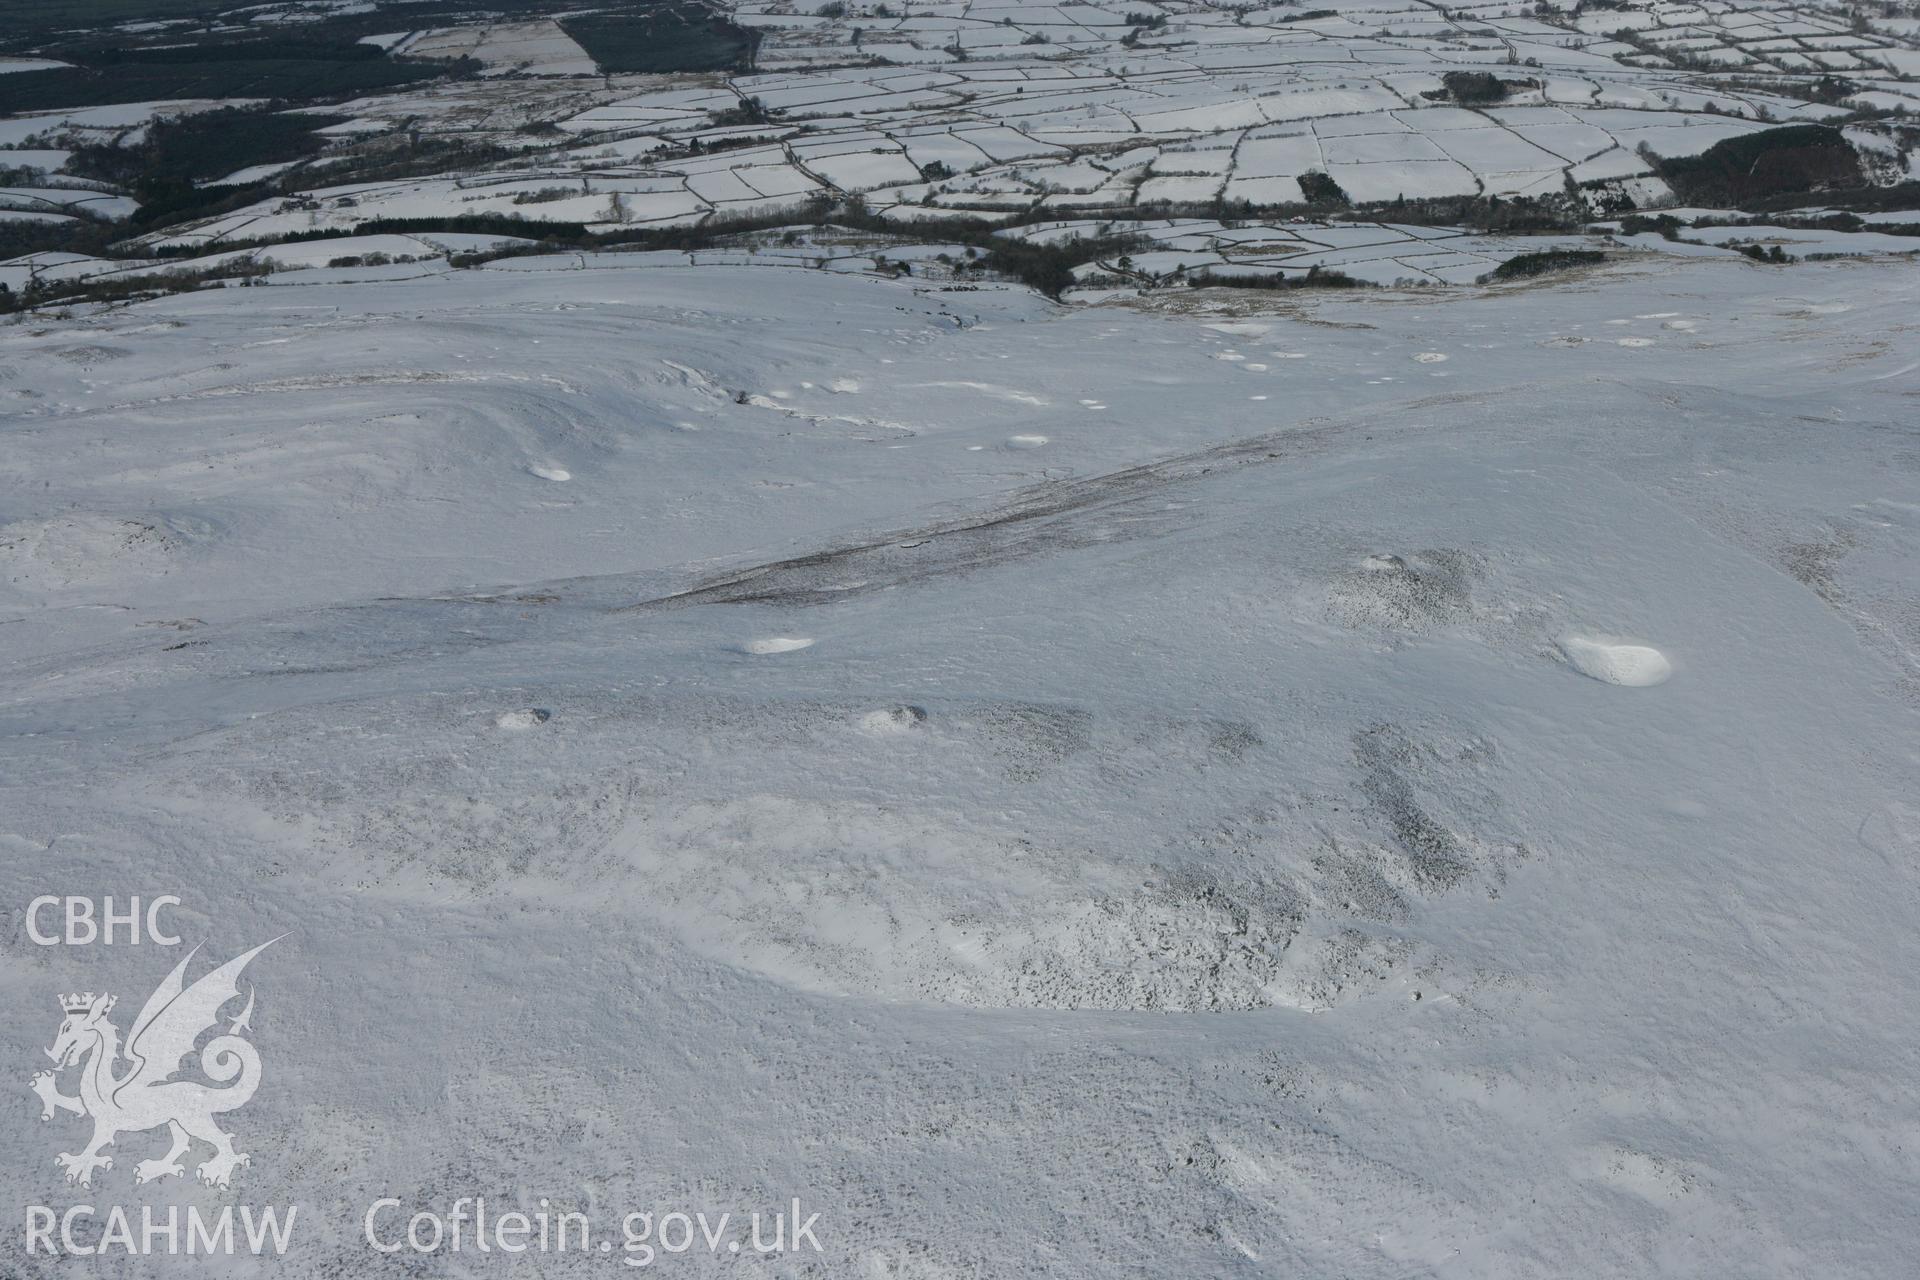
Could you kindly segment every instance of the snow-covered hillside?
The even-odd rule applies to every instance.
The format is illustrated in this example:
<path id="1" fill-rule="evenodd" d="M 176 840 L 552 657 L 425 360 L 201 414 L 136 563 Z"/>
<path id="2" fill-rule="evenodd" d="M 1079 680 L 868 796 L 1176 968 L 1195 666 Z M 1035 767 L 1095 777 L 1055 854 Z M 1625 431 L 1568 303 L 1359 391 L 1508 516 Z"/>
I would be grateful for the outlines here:
<path id="1" fill-rule="evenodd" d="M 1632 261 L 1551 286 L 1273 296 L 1197 289 L 1069 310 L 1023 290 L 722 266 L 634 270 L 586 255 L 550 271 L 514 259 L 416 281 L 214 290 L 0 329 L 0 1053 L 19 1083 L 0 1115 L 0 1198 L 11 1204 L 298 1204 L 300 1237 L 283 1260 L 215 1259 L 213 1274 L 610 1275 L 628 1268 L 593 1254 L 380 1256 L 361 1237 L 367 1205 L 554 1204 L 611 1219 L 636 1208 L 818 1210 L 820 1254 L 662 1256 L 667 1272 L 845 1277 L 1899 1277 L 1920 1237 L 1920 1013 L 1910 992 L 1920 881 L 1920 466 L 1912 261 L 1763 267 L 1724 259 Z M 226 1189 L 132 1179 L 165 1137 L 130 1133 L 87 1193 L 65 1185 L 52 1158 L 83 1134 L 28 1093 L 71 990 L 115 991 L 131 1012 L 179 956 L 150 947 L 38 947 L 21 910 L 35 895 L 179 895 L 176 927 L 213 962 L 285 933 L 248 971 L 264 1084 L 231 1124 L 254 1159 Z M 186 1259 L 109 1257 L 81 1265 L 12 1252 L 7 1275 L 175 1275 Z"/>

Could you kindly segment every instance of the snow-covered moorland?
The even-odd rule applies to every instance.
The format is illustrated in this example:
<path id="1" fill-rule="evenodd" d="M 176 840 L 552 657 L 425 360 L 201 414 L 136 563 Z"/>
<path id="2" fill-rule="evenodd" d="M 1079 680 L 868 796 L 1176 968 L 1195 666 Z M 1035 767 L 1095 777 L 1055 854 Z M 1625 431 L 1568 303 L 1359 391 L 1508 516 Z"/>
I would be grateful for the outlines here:
<path id="1" fill-rule="evenodd" d="M 362 1216 L 381 1197 L 444 1214 L 464 1196 L 519 1209 L 734 1211 L 804 1202 L 822 1248 L 758 1260 L 698 1247 L 657 1261 L 668 1272 L 856 1277 L 1898 1277 L 1913 1259 L 1920 1014 L 1909 992 L 1920 836 L 1920 498 L 1912 260 L 1761 266 L 1724 256 L 1619 262 L 1554 286 L 1281 295 L 1191 289 L 1065 309 L 1018 288 L 711 265 L 632 270 L 580 254 L 402 280 L 200 292 L 0 328 L 0 1054 L 19 1082 L 0 1118 L 0 1199 L 8 1204 L 299 1205 L 299 1233 L 284 1259 L 214 1258 L 215 1274 L 612 1275 L 595 1254 L 376 1253 Z M 85 1130 L 28 1093 L 71 991 L 116 992 L 132 1012 L 178 953 L 33 944 L 22 907 L 40 894 L 179 896 L 172 925 L 216 962 L 285 933 L 248 971 L 264 1084 L 229 1124 L 252 1159 L 225 1188 L 133 1178 L 164 1135 L 128 1134 L 83 1191 L 54 1162 Z M 173 1275 L 187 1260 L 113 1255 L 79 1263 L 13 1251 L 5 1274 Z"/>
<path id="2" fill-rule="evenodd" d="M 1920 836 L 1920 451 L 1915 438 L 1920 27 L 1911 0 L 1493 0 L 1449 7 L 1403 0 L 980 0 L 437 0 L 23 1 L 0 29 L 0 1055 L 0 1278 L 690 1275 L 1515 1280 L 1907 1276 L 1920 1234 L 1920 1009 L 1910 995 Z"/>

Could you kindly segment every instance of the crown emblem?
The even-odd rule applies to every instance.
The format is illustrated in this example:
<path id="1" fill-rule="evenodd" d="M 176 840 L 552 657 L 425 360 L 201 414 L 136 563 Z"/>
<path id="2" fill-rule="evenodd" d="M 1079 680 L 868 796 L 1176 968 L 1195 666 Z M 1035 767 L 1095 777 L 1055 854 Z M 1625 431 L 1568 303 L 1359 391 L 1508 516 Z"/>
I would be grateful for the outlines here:
<path id="1" fill-rule="evenodd" d="M 84 993 L 67 994 L 60 997 L 60 1001 L 63 1011 L 69 1014 L 83 1013 L 88 1011 L 91 1007 L 95 997 L 95 993 L 89 991 Z"/>

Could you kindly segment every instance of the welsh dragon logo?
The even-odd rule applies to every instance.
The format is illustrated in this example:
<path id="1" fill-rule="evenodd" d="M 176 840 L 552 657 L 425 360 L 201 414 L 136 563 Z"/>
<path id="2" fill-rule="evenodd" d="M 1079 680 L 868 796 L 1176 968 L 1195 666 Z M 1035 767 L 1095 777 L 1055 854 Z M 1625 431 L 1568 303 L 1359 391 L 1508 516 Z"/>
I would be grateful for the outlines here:
<path id="1" fill-rule="evenodd" d="M 250 1164 L 250 1157 L 234 1149 L 233 1135 L 220 1129 L 214 1117 L 246 1105 L 259 1086 L 261 1066 L 257 1051 L 246 1038 L 254 1003 L 251 988 L 242 1012 L 229 1020 L 228 1030 L 198 1047 L 199 1073 L 221 1088 L 180 1076 L 187 1057 L 196 1054 L 196 1042 L 221 1021 L 220 1010 L 239 996 L 238 979 L 247 964 L 277 938 L 235 958 L 187 986 L 183 977 L 199 946 L 188 954 L 148 998 L 123 1042 L 110 1016 L 116 997 L 88 992 L 60 997 L 64 1020 L 47 1055 L 57 1064 L 55 1070 L 36 1073 L 30 1086 L 43 1102 L 43 1122 L 60 1110 L 93 1119 L 93 1137 L 81 1153 L 56 1156 L 69 1184 L 90 1187 L 96 1170 L 113 1168 L 113 1159 L 101 1153 L 122 1134 L 167 1126 L 172 1145 L 161 1158 L 138 1161 L 134 1171 L 139 1184 L 185 1173 L 181 1161 L 196 1139 L 215 1149 L 195 1170 L 199 1182 L 225 1188 L 236 1167 Z M 78 1095 L 72 1097 L 59 1092 L 58 1073 L 79 1067 Z"/>

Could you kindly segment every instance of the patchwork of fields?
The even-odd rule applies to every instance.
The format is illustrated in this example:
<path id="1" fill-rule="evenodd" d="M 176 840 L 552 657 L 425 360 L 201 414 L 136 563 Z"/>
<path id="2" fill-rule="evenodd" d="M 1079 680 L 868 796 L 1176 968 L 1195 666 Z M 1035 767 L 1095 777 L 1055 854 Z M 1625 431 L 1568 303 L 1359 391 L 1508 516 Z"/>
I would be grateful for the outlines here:
<path id="1" fill-rule="evenodd" d="M 221 181 L 261 198 L 148 235 L 145 249 L 199 249 L 297 235 L 347 232 L 371 220 L 488 216 L 617 232 L 793 214 L 846 199 L 895 223 L 962 217 L 992 224 L 1046 217 L 1230 216 L 1299 206 L 1374 208 L 1388 221 L 1407 201 L 1551 201 L 1595 215 L 1676 203 L 1661 162 L 1701 155 L 1715 144 L 1798 122 L 1835 125 L 1869 183 L 1895 184 L 1913 177 L 1910 109 L 1920 106 L 1920 20 L 1815 5 L 1650 3 L 1619 7 L 1489 4 L 1449 8 L 1397 0 L 1330 0 L 1326 7 L 1225 8 L 1202 4 L 901 3 L 868 5 L 749 0 L 730 16 L 757 40 L 750 70 L 639 76 L 607 65 L 605 32 L 641 19 L 485 21 L 363 37 L 396 55 L 468 58 L 481 72 L 336 103 L 328 152 L 275 167 L 243 167 Z M 202 104 L 160 103 L 108 116 L 70 111 L 0 122 L 0 136 L 23 157 L 106 137 L 137 138 L 140 120 Z M 367 156 L 399 141 L 487 148 L 488 161 L 359 182 Z M 0 207 L 19 215 L 72 216 L 73 196 L 18 186 L 0 191 Z"/>

